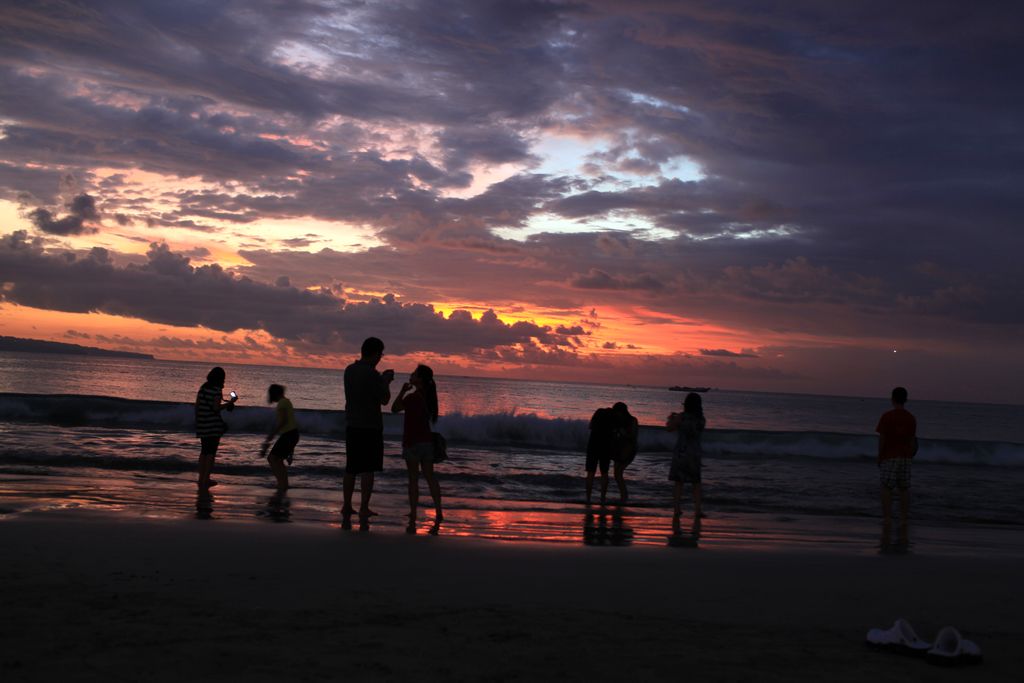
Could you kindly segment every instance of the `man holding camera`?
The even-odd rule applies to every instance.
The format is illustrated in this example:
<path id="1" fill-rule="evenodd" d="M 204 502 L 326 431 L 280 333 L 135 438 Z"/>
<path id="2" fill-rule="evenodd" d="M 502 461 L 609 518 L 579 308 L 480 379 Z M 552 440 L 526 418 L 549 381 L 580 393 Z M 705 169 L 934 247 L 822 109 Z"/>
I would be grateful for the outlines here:
<path id="1" fill-rule="evenodd" d="M 346 435 L 346 468 L 344 479 L 343 528 L 351 528 L 352 500 L 357 475 L 361 477 L 360 486 L 361 501 L 359 511 L 360 529 L 368 529 L 369 505 L 373 490 L 375 472 L 383 470 L 383 420 L 380 407 L 390 402 L 390 384 L 394 378 L 394 370 L 385 370 L 382 374 L 376 370 L 384 351 L 384 343 L 376 337 L 369 337 L 362 344 L 360 359 L 349 365 L 344 372 Z"/>

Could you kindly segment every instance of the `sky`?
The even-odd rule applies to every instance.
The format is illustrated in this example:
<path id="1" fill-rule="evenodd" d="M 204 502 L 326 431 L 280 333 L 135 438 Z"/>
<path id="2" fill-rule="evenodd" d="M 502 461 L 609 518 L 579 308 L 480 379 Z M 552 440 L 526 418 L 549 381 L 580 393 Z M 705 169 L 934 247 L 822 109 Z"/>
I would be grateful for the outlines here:
<path id="1" fill-rule="evenodd" d="M 337 367 L 350 361 L 367 335 L 384 339 L 389 368 L 428 362 L 440 374 L 883 396 L 900 383 L 918 398 L 1024 403 L 1024 299 L 1019 272 L 1024 243 L 1024 65 L 1019 46 L 1024 7 L 1014 2 L 629 1 L 460 1 L 318 2 L 299 0 L 34 2 L 14 0 L 0 6 L 0 334 L 144 352 L 168 359 Z"/>

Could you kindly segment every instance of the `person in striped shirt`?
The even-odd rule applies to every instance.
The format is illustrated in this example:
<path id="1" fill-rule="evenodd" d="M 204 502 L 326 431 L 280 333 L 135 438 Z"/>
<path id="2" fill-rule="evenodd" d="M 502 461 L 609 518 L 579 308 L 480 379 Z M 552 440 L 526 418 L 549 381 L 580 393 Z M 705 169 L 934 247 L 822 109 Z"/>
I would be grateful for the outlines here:
<path id="1" fill-rule="evenodd" d="M 238 397 L 233 396 L 227 401 L 223 400 L 223 389 L 226 378 L 226 374 L 222 367 L 215 367 L 207 374 L 207 381 L 198 389 L 195 405 L 196 433 L 201 443 L 198 484 L 199 490 L 206 490 L 217 484 L 210 477 L 221 437 L 227 431 L 227 426 L 220 414 L 222 410 L 231 411 Z"/>

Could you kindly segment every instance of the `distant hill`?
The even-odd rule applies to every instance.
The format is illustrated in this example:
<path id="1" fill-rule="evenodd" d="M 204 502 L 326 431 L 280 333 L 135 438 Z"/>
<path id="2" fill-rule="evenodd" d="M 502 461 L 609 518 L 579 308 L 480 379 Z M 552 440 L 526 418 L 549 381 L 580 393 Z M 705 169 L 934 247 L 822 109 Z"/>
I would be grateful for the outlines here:
<path id="1" fill-rule="evenodd" d="M 37 353 L 83 355 L 87 356 L 128 358 L 154 360 L 154 356 L 147 354 L 118 351 L 57 342 L 0 336 L 0 351 L 11 351 Z"/>

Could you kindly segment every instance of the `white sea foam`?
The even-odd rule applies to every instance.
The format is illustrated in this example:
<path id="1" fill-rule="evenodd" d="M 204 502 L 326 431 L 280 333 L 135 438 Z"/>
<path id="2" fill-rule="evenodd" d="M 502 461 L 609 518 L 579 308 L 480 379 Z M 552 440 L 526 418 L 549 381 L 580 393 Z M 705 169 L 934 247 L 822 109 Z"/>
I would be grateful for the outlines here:
<path id="1" fill-rule="evenodd" d="M 38 423 L 72 427 L 80 426 L 190 432 L 194 429 L 194 413 L 192 404 L 76 395 L 0 394 L 0 421 Z M 588 433 L 587 420 L 545 418 L 529 413 L 504 412 L 482 415 L 447 414 L 436 425 L 452 444 L 467 444 L 489 449 L 526 448 L 578 452 L 585 449 Z M 872 458 L 877 450 L 877 438 L 872 434 L 849 434 L 809 431 L 707 430 L 702 443 L 707 457 L 801 457 L 839 459 Z M 1024 466 L 1024 444 L 1001 442 L 922 438 L 917 461 L 980 466 Z M 343 410 L 298 410 L 297 417 L 303 434 L 342 438 L 345 425 Z M 224 415 L 231 433 L 263 433 L 273 422 L 272 407 L 241 406 Z M 675 436 L 658 427 L 643 426 L 639 437 L 640 452 L 657 453 L 671 451 Z M 393 439 L 401 433 L 403 416 L 384 414 L 385 435 Z"/>

